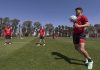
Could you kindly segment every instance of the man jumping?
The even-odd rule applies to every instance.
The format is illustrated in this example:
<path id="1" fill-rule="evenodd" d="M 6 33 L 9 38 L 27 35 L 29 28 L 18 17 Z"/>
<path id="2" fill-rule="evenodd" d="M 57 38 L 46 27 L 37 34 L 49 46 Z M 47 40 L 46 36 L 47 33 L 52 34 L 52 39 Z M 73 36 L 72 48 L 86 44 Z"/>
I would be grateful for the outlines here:
<path id="1" fill-rule="evenodd" d="M 86 62 L 88 65 L 88 69 L 92 69 L 93 65 L 93 61 L 85 48 L 86 43 L 85 32 L 85 27 L 89 27 L 90 25 L 88 22 L 88 21 L 87 17 L 83 15 L 83 9 L 79 7 L 75 9 L 76 13 L 77 19 L 74 23 L 73 28 L 73 42 L 76 50 L 80 52 L 78 53 L 80 53 L 85 57 L 86 61 Z"/>

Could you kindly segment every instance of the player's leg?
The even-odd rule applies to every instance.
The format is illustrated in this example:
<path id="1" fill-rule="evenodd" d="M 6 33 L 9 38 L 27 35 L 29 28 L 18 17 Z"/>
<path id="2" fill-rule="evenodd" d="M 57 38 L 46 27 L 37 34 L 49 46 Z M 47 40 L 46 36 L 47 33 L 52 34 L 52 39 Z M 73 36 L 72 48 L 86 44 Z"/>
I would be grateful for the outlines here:
<path id="1" fill-rule="evenodd" d="M 43 46 L 45 46 L 45 41 L 44 36 L 42 40 L 43 42 Z"/>
<path id="2" fill-rule="evenodd" d="M 83 55 L 84 53 L 80 51 L 80 35 L 78 34 L 73 34 L 73 41 L 75 49 L 81 54 Z M 89 63 L 88 62 L 87 56 L 85 59 L 86 59 L 85 63 Z"/>
<path id="3" fill-rule="evenodd" d="M 74 44 L 75 49 L 81 54 L 83 55 L 84 53 L 80 51 L 80 45 L 78 44 Z M 85 64 L 89 63 L 88 62 L 88 60 L 85 56 Z"/>
<path id="4" fill-rule="evenodd" d="M 42 37 L 39 37 L 39 45 L 43 44 L 42 43 Z"/>
<path id="5" fill-rule="evenodd" d="M 42 39 L 39 39 L 39 43 L 41 44 L 42 43 Z"/>
<path id="6" fill-rule="evenodd" d="M 43 46 L 47 45 L 45 43 L 45 39 L 43 39 Z"/>
<path id="7" fill-rule="evenodd" d="M 88 69 L 92 69 L 93 65 L 93 62 L 90 56 L 85 48 L 85 44 L 84 39 L 81 39 L 80 46 L 80 50 L 86 59 L 88 59 Z"/>
<path id="8" fill-rule="evenodd" d="M 11 36 L 9 34 L 8 39 L 9 44 L 11 44 Z"/>
<path id="9" fill-rule="evenodd" d="M 86 49 L 85 48 L 85 43 L 80 43 L 80 51 L 83 53 L 84 57 L 91 60 L 91 58 L 88 53 Z"/>
<path id="10" fill-rule="evenodd" d="M 37 40 L 37 44 L 40 44 L 42 40 L 41 41 L 41 36 L 39 36 Z"/>
<path id="11" fill-rule="evenodd" d="M 80 52 L 79 46 L 80 48 L 79 42 L 79 38 L 77 34 L 73 34 L 73 41 L 75 49 L 79 52 Z"/>
<path id="12" fill-rule="evenodd" d="M 7 45 L 8 43 L 8 35 L 5 36 L 5 41 L 4 45 Z"/>
<path id="13" fill-rule="evenodd" d="M 45 37 L 42 37 L 43 44 L 45 44 Z"/>
<path id="14" fill-rule="evenodd" d="M 37 40 L 37 44 L 36 42 L 37 46 L 40 46 L 41 42 L 41 37 L 39 36 Z"/>

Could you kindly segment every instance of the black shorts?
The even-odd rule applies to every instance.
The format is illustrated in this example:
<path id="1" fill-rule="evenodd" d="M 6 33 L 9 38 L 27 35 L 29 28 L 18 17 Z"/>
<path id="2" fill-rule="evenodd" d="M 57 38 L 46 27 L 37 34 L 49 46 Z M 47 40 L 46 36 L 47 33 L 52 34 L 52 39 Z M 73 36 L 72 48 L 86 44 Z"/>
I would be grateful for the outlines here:
<path id="1" fill-rule="evenodd" d="M 42 36 L 38 37 L 41 39 L 44 39 L 44 37 Z"/>
<path id="2" fill-rule="evenodd" d="M 84 37 L 86 37 L 85 33 L 73 33 L 73 43 L 76 44 L 80 44 L 80 40 L 83 39 L 85 40 L 86 38 Z"/>
<path id="3" fill-rule="evenodd" d="M 6 35 L 5 38 L 7 39 L 11 39 L 11 36 L 10 35 Z"/>

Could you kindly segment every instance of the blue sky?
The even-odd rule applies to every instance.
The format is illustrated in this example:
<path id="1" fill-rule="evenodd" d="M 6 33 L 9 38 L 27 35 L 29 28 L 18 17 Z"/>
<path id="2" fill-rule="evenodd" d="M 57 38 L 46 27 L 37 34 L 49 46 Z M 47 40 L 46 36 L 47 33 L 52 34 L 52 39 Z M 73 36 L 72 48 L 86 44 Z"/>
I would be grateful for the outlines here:
<path id="1" fill-rule="evenodd" d="M 96 23 L 100 24 L 100 14 L 99 16 L 100 10 L 100 0 L 0 0 L 0 17 L 10 17 L 11 19 L 13 18 L 17 18 L 21 20 L 23 22 L 25 20 L 32 20 L 33 22 L 38 21 L 39 21 L 43 24 L 41 25 L 45 25 L 47 23 L 51 23 L 55 25 L 65 25 L 70 26 L 71 24 L 68 19 L 69 17 L 70 16 L 76 13 L 74 13 L 74 9 L 77 7 L 82 7 L 84 9 L 84 13 L 87 17 L 88 15 L 89 21 L 92 24 L 96 24 Z"/>

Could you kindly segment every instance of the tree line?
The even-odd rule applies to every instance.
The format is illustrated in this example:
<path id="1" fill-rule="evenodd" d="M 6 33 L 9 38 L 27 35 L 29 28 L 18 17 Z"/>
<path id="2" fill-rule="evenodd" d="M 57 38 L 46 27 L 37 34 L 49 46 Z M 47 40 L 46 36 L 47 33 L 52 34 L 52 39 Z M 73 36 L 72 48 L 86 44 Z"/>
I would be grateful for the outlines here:
<path id="1" fill-rule="evenodd" d="M 13 19 L 8 18 L 10 17 L 6 17 L 4 18 L 0 18 L 0 36 L 2 36 L 2 32 L 6 25 L 10 25 L 12 28 L 13 32 L 13 36 L 37 36 L 38 32 L 40 26 L 42 26 L 41 22 L 37 21 L 33 23 L 31 20 L 23 21 L 25 22 L 20 22 L 20 19 L 15 18 Z M 57 37 L 72 37 L 73 29 L 72 27 L 68 26 L 66 25 L 68 24 L 64 25 L 59 25 L 55 27 L 52 23 L 46 23 L 44 26 L 46 32 L 46 36 L 50 36 L 55 35 Z M 90 25 L 92 26 L 88 28 L 85 28 L 85 32 L 88 38 L 89 37 L 100 37 L 100 24 L 95 24 L 94 26 Z"/>

